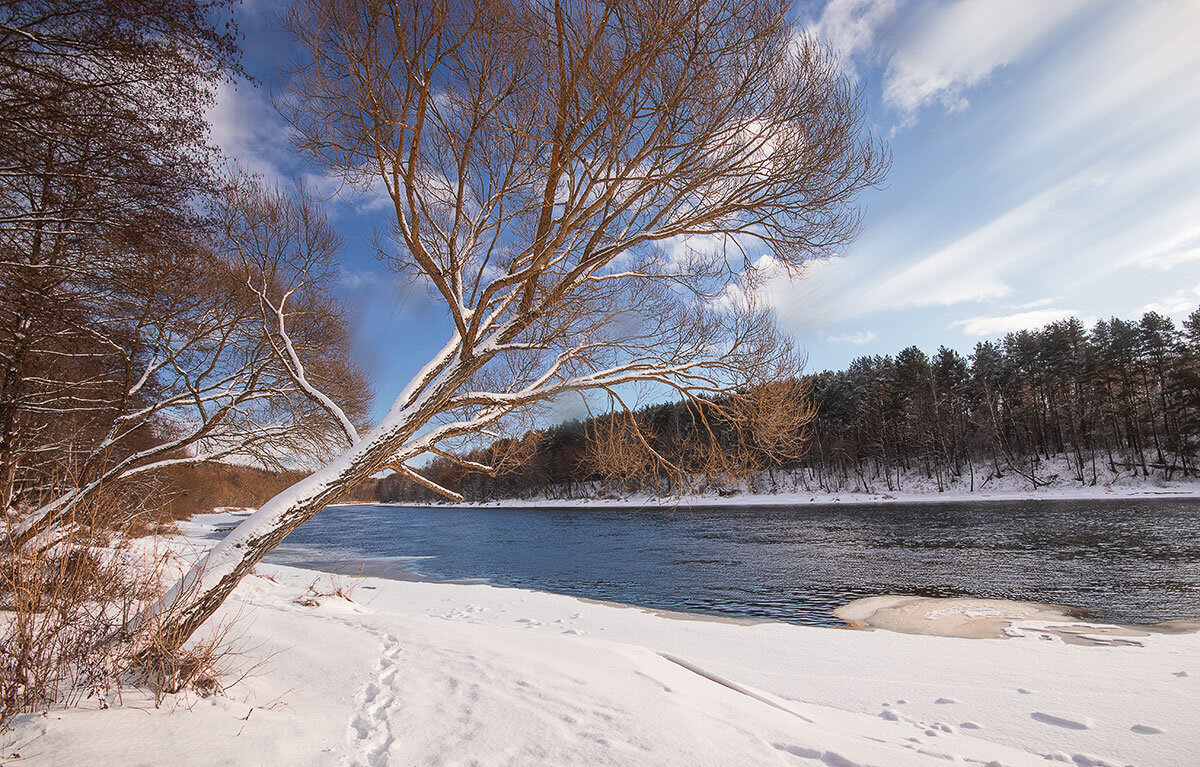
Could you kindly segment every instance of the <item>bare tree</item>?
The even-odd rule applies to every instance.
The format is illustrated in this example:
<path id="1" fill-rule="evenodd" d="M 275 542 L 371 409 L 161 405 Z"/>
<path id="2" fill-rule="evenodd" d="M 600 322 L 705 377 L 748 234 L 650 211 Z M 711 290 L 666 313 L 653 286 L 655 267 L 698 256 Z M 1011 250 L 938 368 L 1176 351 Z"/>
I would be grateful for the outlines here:
<path id="1" fill-rule="evenodd" d="M 0 395 L 0 505 L 7 512 L 69 471 L 105 434 L 122 387 L 123 368 L 136 363 L 138 334 L 162 301 L 151 289 L 159 279 L 174 280 L 204 223 L 192 203 L 214 183 L 204 110 L 220 77 L 238 72 L 234 27 L 220 28 L 224 0 L 5 0 L 0 3 L 0 191 Z"/>
<path id="2" fill-rule="evenodd" d="M 801 459 L 807 451 L 809 430 L 818 413 L 807 379 L 780 378 L 756 381 L 753 385 L 716 396 L 692 396 L 684 390 L 685 406 L 669 409 L 677 422 L 667 424 L 667 434 L 661 434 L 654 417 L 661 408 L 649 407 L 633 413 L 622 398 L 611 397 L 610 411 L 589 420 L 585 426 L 587 443 L 581 467 L 587 475 L 616 486 L 622 492 L 640 489 L 676 495 L 703 489 L 704 484 L 722 490 L 743 483 L 753 483 L 758 474 Z M 795 370 L 801 364 L 796 356 L 780 349 L 777 359 Z"/>
<path id="3" fill-rule="evenodd" d="M 169 643 L 181 643 L 210 615 L 258 560 L 315 513 L 385 466 L 421 476 L 408 462 L 428 453 L 451 453 L 456 440 L 497 429 L 514 415 L 566 395 L 598 390 L 619 398 L 633 385 L 655 386 L 689 397 L 729 396 L 754 382 L 794 373 L 795 357 L 780 339 L 769 312 L 755 303 L 754 285 L 766 264 L 786 272 L 849 241 L 857 228 L 856 194 L 881 180 L 887 158 L 864 132 L 862 107 L 830 55 L 788 23 L 789 3 L 777 0 L 568 2 L 300 0 L 285 19 L 303 54 L 283 104 L 304 153 L 352 183 L 378 185 L 393 201 L 394 219 L 380 246 L 389 264 L 418 278 L 440 301 L 449 336 L 443 347 L 397 396 L 385 417 L 327 465 L 268 502 L 217 545 L 164 599 L 158 608 Z"/>
<path id="4" fill-rule="evenodd" d="M 740 392 L 733 398 L 731 407 L 741 440 L 739 452 L 744 456 L 742 462 L 750 472 L 759 472 L 797 461 L 809 451 L 810 430 L 817 418 L 818 406 L 812 396 L 812 386 L 808 379 L 786 378 L 766 382 L 747 392 Z"/>
<path id="5" fill-rule="evenodd" d="M 220 197 L 212 216 L 217 224 L 204 244 L 157 263 L 153 278 L 124 292 L 125 300 L 102 304 L 113 324 L 129 326 L 128 339 L 103 351 L 113 361 L 104 384 L 83 402 L 77 389 L 69 394 L 67 406 L 85 410 L 103 422 L 104 430 L 83 443 L 76 434 L 65 434 L 61 445 L 47 442 L 71 468 L 59 482 L 41 484 L 44 501 L 8 530 L 8 546 L 20 547 L 36 537 L 44 547 L 69 534 L 72 511 L 93 494 L 120 481 L 177 465 L 236 459 L 274 467 L 299 455 L 319 458 L 346 444 L 370 402 L 367 378 L 352 364 L 348 319 L 341 304 L 332 297 L 329 271 L 341 243 L 309 197 L 260 188 L 252 179 L 237 175 Z M 315 386 L 331 393 L 343 405 L 337 406 Z M 134 306 L 128 299 L 136 294 L 141 300 Z"/>
<path id="6" fill-rule="evenodd" d="M 662 471 L 676 464 L 667 460 L 651 445 L 657 440 L 653 428 L 639 423 L 635 414 L 624 411 L 619 411 L 594 419 L 588 430 L 586 448 L 581 461 L 588 474 L 609 485 L 616 484 L 618 490 L 623 492 L 644 487 L 658 480 Z"/>

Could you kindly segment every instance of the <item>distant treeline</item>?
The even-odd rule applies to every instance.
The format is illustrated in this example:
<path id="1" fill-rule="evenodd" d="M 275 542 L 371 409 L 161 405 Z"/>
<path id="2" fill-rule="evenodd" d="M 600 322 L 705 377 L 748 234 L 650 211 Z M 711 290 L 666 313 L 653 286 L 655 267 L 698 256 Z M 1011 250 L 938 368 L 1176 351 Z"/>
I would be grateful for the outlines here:
<path id="1" fill-rule="evenodd" d="M 1168 317 L 1149 311 L 1138 322 L 1115 319 L 1097 322 L 1089 331 L 1076 317 L 1054 322 L 1039 330 L 1014 332 L 994 341 L 979 342 L 968 357 L 942 345 L 931 358 L 914 345 L 893 355 L 859 357 L 844 370 L 812 375 L 794 389 L 797 409 L 810 397 L 818 406 L 818 417 L 802 429 L 807 449 L 802 458 L 776 456 L 740 442 L 738 465 L 755 470 L 737 479 L 770 487 L 778 470 L 795 471 L 812 489 L 896 491 L 915 473 L 940 487 L 952 485 L 973 490 L 993 478 L 1015 473 L 1033 489 L 1051 480 L 1044 462 L 1054 458 L 1054 467 L 1068 466 L 1070 480 L 1086 486 L 1115 475 L 1157 476 L 1167 480 L 1200 475 L 1200 312 L 1198 308 L 1178 328 Z M 595 434 L 612 434 L 612 415 L 580 421 L 572 420 L 523 438 L 529 458 L 492 477 L 446 459 L 436 459 L 425 474 L 443 486 L 456 488 L 471 500 L 544 494 L 563 497 L 640 490 L 672 492 L 680 489 L 631 451 L 621 472 L 596 457 Z M 638 410 L 636 422 L 656 452 L 682 466 L 691 466 L 718 490 L 727 480 L 711 470 L 731 466 L 692 454 L 699 444 L 694 406 L 671 402 Z M 380 501 L 430 501 L 442 498 L 395 474 L 381 480 L 375 490 Z M 717 418 L 703 426 L 715 430 L 721 443 L 731 443 Z M 486 462 L 495 446 L 470 457 Z"/>
<path id="2" fill-rule="evenodd" d="M 1104 466 L 1111 473 L 1127 471 L 1170 478 L 1196 475 L 1196 452 L 1200 434 L 1200 313 L 1198 309 L 1177 329 L 1171 319 L 1150 311 L 1137 322 L 1114 319 L 1098 322 L 1088 331 L 1076 317 L 1052 323 L 1040 330 L 1009 333 L 1002 340 L 979 342 L 967 358 L 943 345 L 931 359 L 914 346 L 892 356 L 858 358 L 845 370 L 813 376 L 813 393 L 821 407 L 808 464 L 827 474 L 881 480 L 888 490 L 894 489 L 890 476 L 916 467 L 938 481 L 962 475 L 1019 473 L 1036 488 L 1042 459 L 1065 458 L 1077 483 L 1095 484 Z"/>
<path id="3" fill-rule="evenodd" d="M 133 511 L 136 518 L 143 523 L 133 528 L 138 532 L 152 532 L 162 529 L 172 521 L 187 519 L 192 515 L 223 507 L 255 508 L 306 476 L 307 471 L 270 469 L 220 462 L 181 464 L 163 469 L 143 481 L 126 483 L 120 495 L 122 507 Z M 376 480 L 372 479 L 355 489 L 345 501 L 366 502 L 375 500 L 377 493 Z"/>

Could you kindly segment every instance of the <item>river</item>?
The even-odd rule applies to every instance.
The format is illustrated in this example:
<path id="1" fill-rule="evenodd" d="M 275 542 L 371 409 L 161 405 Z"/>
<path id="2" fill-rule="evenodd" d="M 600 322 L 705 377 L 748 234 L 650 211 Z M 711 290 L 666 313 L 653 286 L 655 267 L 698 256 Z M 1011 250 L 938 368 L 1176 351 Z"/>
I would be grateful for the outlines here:
<path id="1" fill-rule="evenodd" d="M 1006 501 L 674 509 L 536 508 L 418 508 L 371 506 L 331 506 L 293 534 L 268 560 L 336 572 L 516 586 L 653 608 L 815 625 L 837 625 L 831 609 L 865 595 L 902 594 L 942 597 L 989 597 L 1058 604 L 1085 609 L 1090 619 L 1126 623 L 1200 618 L 1200 499 L 1137 499 Z"/>

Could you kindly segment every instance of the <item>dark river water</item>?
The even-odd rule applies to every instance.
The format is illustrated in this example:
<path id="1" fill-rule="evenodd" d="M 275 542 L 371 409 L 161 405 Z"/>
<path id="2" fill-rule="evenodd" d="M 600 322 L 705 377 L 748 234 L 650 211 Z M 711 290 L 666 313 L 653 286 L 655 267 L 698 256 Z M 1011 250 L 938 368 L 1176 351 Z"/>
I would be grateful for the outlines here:
<path id="1" fill-rule="evenodd" d="M 481 581 L 656 608 L 821 625 L 839 624 L 829 610 L 862 596 L 904 594 L 944 597 L 976 596 L 1042 602 L 1085 608 L 1093 619 L 1127 623 L 1200 618 L 1200 501 L 1191 498 L 1087 501 L 1036 501 L 673 509 L 623 509 L 330 507 L 290 536 L 268 560 L 339 572 L 438 580 Z"/>

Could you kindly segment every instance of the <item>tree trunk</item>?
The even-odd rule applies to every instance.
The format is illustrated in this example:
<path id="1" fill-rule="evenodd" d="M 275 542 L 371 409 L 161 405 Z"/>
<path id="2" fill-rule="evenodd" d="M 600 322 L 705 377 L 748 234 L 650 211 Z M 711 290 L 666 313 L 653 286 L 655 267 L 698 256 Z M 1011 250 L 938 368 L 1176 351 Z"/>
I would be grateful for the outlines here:
<path id="1" fill-rule="evenodd" d="M 164 646 L 173 649 L 182 645 L 218 608 L 247 573 L 288 535 L 327 506 L 340 500 L 349 490 L 390 464 L 403 438 L 401 432 L 409 430 L 384 424 L 329 464 L 275 496 L 239 525 L 199 561 L 141 620 L 154 619 L 159 621 L 159 631 Z"/>
<path id="2" fill-rule="evenodd" d="M 320 469 L 275 496 L 233 530 L 205 556 L 151 608 L 136 621 L 156 620 L 163 649 L 177 649 L 214 613 L 246 574 L 290 533 L 327 506 L 344 497 L 350 490 L 390 465 L 422 453 L 427 446 L 450 435 L 486 426 L 489 421 L 480 417 L 468 424 L 451 424 L 419 437 L 415 436 L 454 391 L 478 368 L 459 360 L 430 382 L 431 371 L 456 351 L 457 334 L 396 399 L 390 412 L 377 427 Z"/>
<path id="3" fill-rule="evenodd" d="M 16 420 L 17 404 L 21 379 L 20 372 L 23 358 L 31 342 L 32 324 L 29 317 L 21 318 L 15 334 L 16 342 L 3 372 L 0 376 L 0 481 L 3 485 L 0 489 L 0 512 L 7 514 L 15 505 L 15 482 L 17 475 L 16 446 Z"/>

